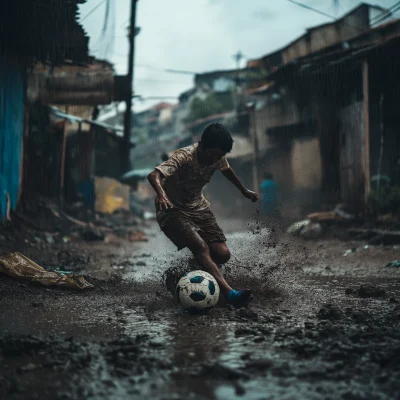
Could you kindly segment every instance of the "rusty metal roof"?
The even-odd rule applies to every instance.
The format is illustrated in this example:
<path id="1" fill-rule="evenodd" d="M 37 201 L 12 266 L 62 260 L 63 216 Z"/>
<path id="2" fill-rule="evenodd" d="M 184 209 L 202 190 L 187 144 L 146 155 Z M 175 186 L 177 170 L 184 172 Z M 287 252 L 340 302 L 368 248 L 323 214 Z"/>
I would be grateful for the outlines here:
<path id="1" fill-rule="evenodd" d="M 33 58 L 37 60 L 61 63 L 68 59 L 78 62 L 86 62 L 88 58 L 88 38 L 81 25 L 77 22 L 78 14 L 78 4 L 87 0 L 14 0 L 8 1 L 2 0 L 0 4 L 0 54 L 12 54 L 23 57 Z"/>

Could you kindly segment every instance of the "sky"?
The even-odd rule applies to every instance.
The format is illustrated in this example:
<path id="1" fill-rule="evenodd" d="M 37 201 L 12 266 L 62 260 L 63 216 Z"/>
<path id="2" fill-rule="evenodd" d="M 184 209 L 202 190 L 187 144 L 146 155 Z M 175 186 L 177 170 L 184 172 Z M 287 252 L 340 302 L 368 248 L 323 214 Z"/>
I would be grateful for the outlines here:
<path id="1" fill-rule="evenodd" d="M 172 97 L 164 101 L 176 102 L 179 94 L 193 86 L 193 75 L 166 72 L 165 68 L 198 73 L 221 69 L 235 69 L 236 63 L 232 56 L 240 50 L 245 57 L 242 62 L 244 66 L 247 59 L 258 58 L 282 47 L 305 32 L 305 28 L 332 21 L 332 19 L 284 0 L 138 0 L 136 25 L 142 30 L 136 37 L 135 56 L 134 93 L 143 97 Z M 101 35 L 106 8 L 106 0 L 89 0 L 80 7 L 82 24 L 90 37 L 89 47 L 92 55 L 102 59 L 106 53 L 109 61 L 113 63 L 118 74 L 126 74 L 128 62 L 128 41 L 126 37 L 130 12 L 130 0 L 111 0 L 109 25 L 105 35 Z M 359 0 L 297 0 L 334 17 L 339 17 L 359 4 Z M 139 111 L 163 100 L 159 99 L 142 101 L 135 99 L 134 110 Z M 388 8 L 397 2 L 396 0 L 377 0 L 372 3 Z"/>

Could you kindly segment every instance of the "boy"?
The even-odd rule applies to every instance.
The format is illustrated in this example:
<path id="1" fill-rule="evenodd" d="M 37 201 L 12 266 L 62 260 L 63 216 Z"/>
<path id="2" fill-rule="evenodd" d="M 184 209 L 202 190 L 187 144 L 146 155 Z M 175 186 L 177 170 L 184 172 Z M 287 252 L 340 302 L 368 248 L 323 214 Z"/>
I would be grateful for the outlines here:
<path id="1" fill-rule="evenodd" d="M 232 150 L 233 140 L 228 130 L 222 124 L 217 123 L 207 126 L 202 135 L 201 141 L 196 144 L 175 151 L 171 158 L 160 165 L 147 177 L 157 195 L 156 204 L 157 220 L 163 233 L 181 250 L 186 247 L 191 251 L 201 267 L 215 277 L 220 287 L 222 293 L 230 304 L 238 308 L 246 306 L 252 298 L 251 290 L 236 291 L 232 289 L 226 281 L 217 265 L 226 263 L 230 257 L 230 253 L 224 233 L 218 225 L 207 201 L 202 193 L 202 189 L 211 179 L 217 169 L 241 191 L 244 196 L 254 202 L 258 200 L 257 194 L 245 188 L 229 165 L 225 156 Z"/>

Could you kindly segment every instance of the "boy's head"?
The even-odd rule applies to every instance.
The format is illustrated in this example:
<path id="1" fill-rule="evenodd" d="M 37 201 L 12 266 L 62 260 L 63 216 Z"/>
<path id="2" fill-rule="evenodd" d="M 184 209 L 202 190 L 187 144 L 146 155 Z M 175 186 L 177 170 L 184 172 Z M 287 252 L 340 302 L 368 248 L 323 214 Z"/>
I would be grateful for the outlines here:
<path id="1" fill-rule="evenodd" d="M 207 126 L 203 132 L 200 142 L 199 142 L 204 158 L 206 164 L 213 164 L 220 160 L 224 156 L 232 150 L 233 145 L 233 141 L 232 137 L 230 133 L 226 127 L 219 123 L 214 123 Z"/>
<path id="2" fill-rule="evenodd" d="M 264 171 L 264 179 L 267 180 L 273 180 L 273 174 L 270 172 L 266 171 L 265 173 Z"/>

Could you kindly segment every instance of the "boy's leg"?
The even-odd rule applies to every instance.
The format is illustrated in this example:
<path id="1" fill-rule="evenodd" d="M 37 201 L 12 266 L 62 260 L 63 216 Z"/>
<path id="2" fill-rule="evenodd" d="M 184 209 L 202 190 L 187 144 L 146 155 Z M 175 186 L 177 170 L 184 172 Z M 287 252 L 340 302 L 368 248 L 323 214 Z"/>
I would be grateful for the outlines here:
<path id="1" fill-rule="evenodd" d="M 191 251 L 199 264 L 202 267 L 214 277 L 220 287 L 222 293 L 226 296 L 232 289 L 226 281 L 221 271 L 213 260 L 210 251 L 209 247 L 206 243 L 201 237 L 197 231 L 193 230 L 191 237 L 187 239 L 187 246 Z"/>
<path id="2" fill-rule="evenodd" d="M 194 231 L 187 245 L 187 246 L 192 252 L 200 266 L 212 275 L 216 280 L 220 288 L 222 293 L 230 304 L 238 308 L 246 306 L 252 299 L 251 291 L 247 290 L 237 291 L 232 289 L 223 276 L 219 268 L 212 259 L 209 246 L 201 237 L 197 231 Z"/>
<path id="3" fill-rule="evenodd" d="M 250 290 L 237 291 L 233 290 L 227 282 L 219 268 L 212 259 L 209 246 L 204 239 L 200 236 L 198 226 L 188 219 L 179 215 L 179 213 L 169 213 L 170 217 L 160 225 L 164 233 L 172 242 L 176 244 L 179 249 L 186 247 L 190 249 L 201 268 L 210 273 L 216 280 L 222 293 L 227 299 L 228 302 L 236 307 L 242 307 L 247 305 L 252 298 Z M 219 249 L 218 255 L 222 258 L 222 250 L 225 250 L 225 260 L 227 256 L 226 250 L 229 250 L 224 242 L 219 242 L 219 245 L 214 245 L 213 250 Z"/>
<path id="4" fill-rule="evenodd" d="M 230 251 L 228 247 L 225 242 L 220 241 L 216 241 L 208 244 L 212 260 L 218 265 L 224 264 L 228 262 L 231 256 Z"/>

